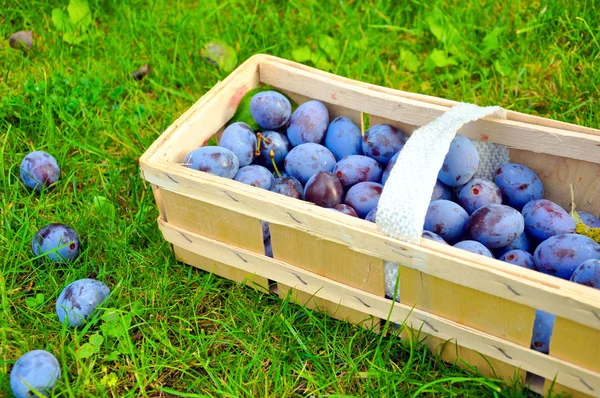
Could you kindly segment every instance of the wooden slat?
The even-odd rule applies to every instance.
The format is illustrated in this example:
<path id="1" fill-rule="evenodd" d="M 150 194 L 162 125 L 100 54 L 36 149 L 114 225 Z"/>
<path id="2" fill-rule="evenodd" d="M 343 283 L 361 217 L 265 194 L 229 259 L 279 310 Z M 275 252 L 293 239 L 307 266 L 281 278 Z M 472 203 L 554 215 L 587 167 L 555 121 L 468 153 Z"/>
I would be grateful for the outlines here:
<path id="1" fill-rule="evenodd" d="M 384 297 L 385 292 L 382 260 L 349 250 L 346 246 L 326 240 L 319 239 L 301 231 L 271 223 L 271 240 L 274 258 L 296 266 L 352 287 Z M 292 296 L 295 301 L 312 309 L 318 309 L 326 311 L 334 318 L 358 324 L 368 329 L 378 330 L 380 319 L 372 317 L 363 312 L 341 307 L 339 302 L 334 302 L 315 297 L 279 282 L 278 286 L 280 298 L 285 298 L 292 288 Z"/>
<path id="2" fill-rule="evenodd" d="M 441 116 L 448 108 L 370 90 L 354 85 L 347 84 L 276 62 L 261 62 L 260 67 L 260 82 L 320 100 L 329 100 L 335 96 L 337 103 L 348 108 L 417 126 L 422 126 Z M 466 124 L 459 133 L 473 139 L 482 140 L 540 153 L 546 153 L 594 162 L 600 162 L 600 136 L 590 135 L 548 127 L 533 125 L 516 121 L 488 117 Z"/>
<path id="3" fill-rule="evenodd" d="M 160 189 L 157 185 L 153 184 L 151 184 L 151 186 L 156 205 L 160 216 L 162 220 L 167 221 Z"/>
<path id="4" fill-rule="evenodd" d="M 552 377 L 558 372 L 557 380 L 563 385 L 581 391 L 584 387 L 581 380 L 595 390 L 593 396 L 600 397 L 600 373 L 590 371 L 579 366 L 520 346 L 514 343 L 424 311 L 371 294 L 274 259 L 204 237 L 170 225 L 159 219 L 158 223 L 165 239 L 175 245 L 198 254 L 209 256 L 214 260 L 263 276 L 305 292 L 332 301 L 339 301 L 341 305 L 385 319 L 390 315 L 390 321 L 401 324 L 405 322 L 411 328 L 420 329 L 429 334 L 445 340 L 453 339 L 459 345 L 547 378 Z"/>
<path id="5" fill-rule="evenodd" d="M 305 202 L 229 180 L 170 164 L 145 165 L 145 178 L 164 189 L 178 192 L 183 195 L 212 204 L 271 223 L 288 226 L 321 238 L 343 244 L 356 251 L 386 260 L 401 263 L 406 266 L 443 279 L 535 308 L 545 310 L 600 330 L 600 317 L 596 317 L 594 313 L 600 314 L 600 291 L 590 291 L 584 287 L 564 280 L 492 259 L 425 239 L 421 241 L 419 246 L 388 237 L 377 231 L 373 223 L 321 208 Z"/>
<path id="6" fill-rule="evenodd" d="M 195 233 L 257 253 L 264 254 L 264 245 L 260 220 L 237 213 L 172 192 L 162 190 L 162 198 L 166 216 L 170 224 L 191 232 Z M 268 279 L 254 276 L 221 263 L 215 271 L 220 276 L 239 282 L 246 278 L 268 290 Z M 204 266 L 213 266 L 198 258 L 194 258 L 194 265 L 208 271 Z M 186 258 L 190 258 L 189 254 Z"/>

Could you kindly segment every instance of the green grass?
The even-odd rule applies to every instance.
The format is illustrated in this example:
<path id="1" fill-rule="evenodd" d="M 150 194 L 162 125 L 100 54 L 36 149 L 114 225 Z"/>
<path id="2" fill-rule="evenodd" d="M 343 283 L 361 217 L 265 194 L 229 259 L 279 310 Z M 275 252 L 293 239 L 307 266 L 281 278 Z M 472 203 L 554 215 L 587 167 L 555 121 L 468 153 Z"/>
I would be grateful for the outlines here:
<path id="1" fill-rule="evenodd" d="M 600 9 L 596 2 L 460 1 L 435 3 L 412 1 L 271 1 L 267 6 L 258 1 L 90 1 L 94 21 L 91 38 L 77 45 L 66 44 L 52 23 L 52 8 L 67 6 L 67 0 L 53 2 L 0 0 L 0 29 L 3 39 L 20 30 L 34 30 L 34 49 L 27 54 L 0 43 L 0 338 L 0 396 L 9 395 L 9 372 L 15 360 L 30 349 L 47 349 L 60 359 L 63 374 L 53 396 L 173 397 L 178 396 L 414 396 L 527 396 L 526 391 L 440 361 L 420 345 L 405 344 L 393 336 L 385 338 L 178 263 L 156 227 L 157 212 L 150 189 L 139 176 L 137 157 L 189 106 L 226 75 L 199 57 L 200 49 L 208 40 L 221 39 L 236 48 L 239 63 L 256 53 L 267 53 L 293 59 L 293 55 L 343 76 L 401 89 L 484 105 L 497 104 L 506 108 L 597 128 L 600 118 Z M 53 305 L 62 288 L 75 279 L 92 276 L 106 282 L 113 289 L 103 319 L 97 318 L 81 329 L 67 329 L 58 322 Z M 68 223 L 80 233 L 84 250 L 76 262 L 65 265 L 43 264 L 34 259 L 29 247 L 35 231 L 50 222 Z M 36 195 L 25 188 L 18 178 L 18 163 L 31 150 L 45 150 L 55 155 L 63 171 L 56 189 Z M 92 206 L 94 196 L 104 196 L 115 206 L 116 218 Z M 131 72 L 150 62 L 153 71 L 140 82 L 131 79 Z M 97 349 L 88 342 L 93 341 L 103 340 Z"/>

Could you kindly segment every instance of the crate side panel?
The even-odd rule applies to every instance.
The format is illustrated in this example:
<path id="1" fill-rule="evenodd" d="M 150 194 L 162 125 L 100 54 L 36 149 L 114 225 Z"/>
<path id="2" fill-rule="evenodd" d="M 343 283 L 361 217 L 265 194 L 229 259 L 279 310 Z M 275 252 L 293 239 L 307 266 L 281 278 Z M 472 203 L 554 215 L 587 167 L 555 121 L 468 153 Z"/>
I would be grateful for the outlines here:
<path id="1" fill-rule="evenodd" d="M 571 197 L 570 184 L 573 184 L 574 193 L 577 209 L 589 212 L 597 216 L 600 214 L 600 172 L 600 164 L 522 150 L 510 149 L 511 162 L 524 164 L 538 174 L 544 185 L 544 197 L 557 203 L 567 211 L 571 211 Z"/>
<path id="2" fill-rule="evenodd" d="M 543 395 L 548 397 L 550 392 L 552 393 L 552 397 L 555 397 L 560 395 L 561 398 L 591 398 L 592 396 L 565 386 L 555 382 L 553 386 L 552 384 L 553 380 L 546 379 L 544 383 L 543 390 Z"/>
<path id="3" fill-rule="evenodd" d="M 336 281 L 384 297 L 383 260 L 353 251 L 346 246 L 324 239 L 320 239 L 301 231 L 271 223 L 271 240 L 274 258 L 299 267 Z M 370 317 L 370 315 L 351 309 L 343 307 L 336 303 L 315 297 L 300 291 L 293 291 L 292 296 L 297 302 L 314 309 L 318 307 L 330 312 L 331 316 L 357 323 Z M 290 286 L 279 283 L 278 286 L 280 297 L 284 298 L 288 293 Z M 367 327 L 374 324 L 378 326 L 379 319 L 373 317 L 372 320 L 364 323 Z"/>
<path id="4" fill-rule="evenodd" d="M 184 263 L 219 276 L 220 277 L 240 283 L 245 283 L 246 285 L 268 291 L 268 283 L 267 279 L 252 273 L 247 272 L 220 262 L 204 257 L 175 245 L 173 245 L 175 255 L 178 260 Z"/>
<path id="5" fill-rule="evenodd" d="M 595 371 L 600 373 L 600 330 L 596 330 L 574 322 L 561 317 L 556 317 L 555 323 L 550 343 L 549 351 L 551 356 L 565 360 L 590 370 Z"/>

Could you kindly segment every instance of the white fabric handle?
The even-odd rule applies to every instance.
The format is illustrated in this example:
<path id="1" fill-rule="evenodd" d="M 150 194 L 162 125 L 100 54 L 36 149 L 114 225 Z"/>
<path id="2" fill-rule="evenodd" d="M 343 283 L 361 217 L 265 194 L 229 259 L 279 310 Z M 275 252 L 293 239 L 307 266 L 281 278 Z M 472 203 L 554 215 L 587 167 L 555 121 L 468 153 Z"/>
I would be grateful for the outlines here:
<path id="1" fill-rule="evenodd" d="M 376 222 L 378 229 L 386 235 L 403 241 L 420 244 L 426 214 L 437 178 L 451 143 L 460 128 L 469 122 L 491 115 L 505 119 L 506 111 L 498 106 L 480 107 L 473 104 L 459 103 L 437 119 L 415 130 L 401 151 L 385 185 L 378 204 Z M 504 146 L 473 140 L 480 155 L 480 165 L 475 177 L 493 180 L 493 174 L 499 166 L 509 161 L 508 148 Z M 388 262 L 385 267 L 386 287 L 386 294 L 391 297 L 396 280 L 398 265 Z"/>

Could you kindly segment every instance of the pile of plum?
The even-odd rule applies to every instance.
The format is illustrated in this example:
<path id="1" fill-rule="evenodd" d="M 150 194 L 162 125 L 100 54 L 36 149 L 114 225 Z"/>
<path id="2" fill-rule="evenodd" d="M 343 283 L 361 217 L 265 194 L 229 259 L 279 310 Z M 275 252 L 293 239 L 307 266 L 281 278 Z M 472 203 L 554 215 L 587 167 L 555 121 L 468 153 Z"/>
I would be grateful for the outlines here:
<path id="1" fill-rule="evenodd" d="M 255 131 L 244 121 L 235 121 L 225 128 L 217 146 L 204 146 L 190 152 L 185 158 L 184 165 L 189 168 L 206 172 L 298 199 L 351 216 L 375 222 L 378 202 L 391 171 L 408 138 L 404 132 L 388 124 L 373 124 L 363 135 L 360 128 L 348 117 L 340 116 L 332 120 L 325 105 L 318 100 L 310 100 L 293 109 L 290 99 L 275 90 L 267 90 L 252 95 L 249 105 L 252 121 L 260 127 Z M 524 164 L 506 163 L 497 169 L 493 181 L 475 177 L 480 161 L 478 150 L 470 139 L 459 134 L 453 140 L 439 172 L 423 226 L 423 237 L 477 254 L 585 285 L 600 289 L 600 246 L 595 240 L 576 232 L 576 222 L 568 212 L 555 202 L 544 198 L 544 186 L 538 175 Z M 532 348 L 547 353 L 554 316 L 537 310 Z M 578 212 L 584 223 L 593 228 L 600 228 L 600 220 L 590 213 Z M 263 221 L 263 236 L 267 255 L 273 256 L 268 225 Z"/>
<path id="2" fill-rule="evenodd" d="M 10 375 L 10 387 L 16 398 L 30 397 L 37 393 L 48 396 L 60 378 L 61 374 L 60 364 L 53 354 L 45 350 L 33 350 L 24 354 L 15 362 Z M 72 282 L 66 285 L 58 296 L 55 306 L 58 321 L 72 327 L 82 326 L 92 315 L 96 309 L 110 294 L 110 290 L 106 284 L 95 279 L 83 278 Z M 31 245 L 33 254 L 38 260 L 59 263 L 74 261 L 80 254 L 81 248 L 79 236 L 74 229 L 64 224 L 52 223 L 41 228 L 34 234 Z M 20 165 L 20 177 L 25 186 L 36 192 L 53 188 L 59 180 L 60 174 L 60 168 L 55 158 L 47 152 L 41 151 L 35 151 L 26 155 Z"/>

